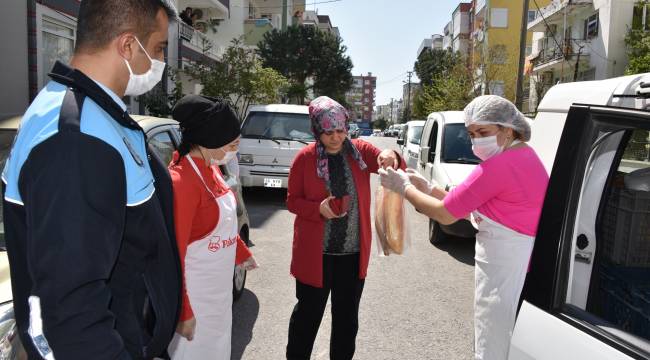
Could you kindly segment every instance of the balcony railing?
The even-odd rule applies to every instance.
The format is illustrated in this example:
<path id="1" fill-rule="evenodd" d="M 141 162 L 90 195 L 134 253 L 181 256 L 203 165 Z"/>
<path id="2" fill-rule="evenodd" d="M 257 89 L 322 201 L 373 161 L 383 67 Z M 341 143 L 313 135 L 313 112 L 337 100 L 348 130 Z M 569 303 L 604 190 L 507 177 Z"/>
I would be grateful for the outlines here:
<path id="1" fill-rule="evenodd" d="M 562 60 L 567 61 L 576 61 L 578 53 L 583 59 L 590 55 L 588 46 L 587 45 L 587 41 L 583 40 L 575 40 L 575 39 L 564 41 L 557 41 L 557 43 L 550 38 L 545 38 L 540 40 L 543 45 L 540 46 L 540 51 L 538 56 L 535 60 L 535 68 L 554 62 Z"/>
<path id="2" fill-rule="evenodd" d="M 182 22 L 179 22 L 179 38 L 184 41 L 187 46 L 193 50 L 203 54 L 216 60 L 222 55 L 223 51 L 222 47 L 218 47 L 203 33 Z"/>

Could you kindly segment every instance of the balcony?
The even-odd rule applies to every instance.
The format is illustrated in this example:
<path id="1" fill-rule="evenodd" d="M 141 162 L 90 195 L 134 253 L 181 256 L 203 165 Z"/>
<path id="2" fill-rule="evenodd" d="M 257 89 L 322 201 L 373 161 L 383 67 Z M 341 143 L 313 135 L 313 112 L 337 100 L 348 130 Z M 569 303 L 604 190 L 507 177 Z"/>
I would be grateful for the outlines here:
<path id="1" fill-rule="evenodd" d="M 541 17 L 539 14 L 533 21 L 528 23 L 528 30 L 534 32 L 545 32 L 547 24 L 560 24 L 564 21 L 565 9 L 567 17 L 572 17 L 577 15 L 587 9 L 593 9 L 593 0 L 574 0 L 570 2 L 567 0 L 554 0 L 552 3 L 540 10 Z"/>
<path id="2" fill-rule="evenodd" d="M 212 60 L 218 61 L 225 51 L 224 47 L 216 45 L 203 33 L 182 22 L 179 22 L 179 37 L 182 47 L 181 57 L 196 61 L 200 60 L 201 54 Z"/>
<path id="3" fill-rule="evenodd" d="M 541 50 L 536 57 L 531 60 L 534 62 L 533 72 L 541 72 L 558 70 L 564 67 L 566 71 L 572 69 L 578 59 L 578 54 L 580 54 L 580 64 L 589 63 L 590 49 L 584 40 L 573 40 L 569 43 L 557 42 L 563 47 L 559 48 L 552 39 L 545 38 L 539 41 L 546 42 L 546 46 L 540 46 Z"/>
<path id="4" fill-rule="evenodd" d="M 179 11 L 183 11 L 186 7 L 190 7 L 194 9 L 202 9 L 204 13 L 204 17 L 209 18 L 215 18 L 224 19 L 229 16 L 230 0 L 179 0 L 178 5 Z"/>
<path id="5" fill-rule="evenodd" d="M 279 20 L 279 16 L 273 15 L 273 17 L 278 19 L 263 18 L 253 19 L 248 19 L 244 20 L 244 44 L 250 46 L 256 46 L 263 38 L 266 33 L 280 27 Z"/>

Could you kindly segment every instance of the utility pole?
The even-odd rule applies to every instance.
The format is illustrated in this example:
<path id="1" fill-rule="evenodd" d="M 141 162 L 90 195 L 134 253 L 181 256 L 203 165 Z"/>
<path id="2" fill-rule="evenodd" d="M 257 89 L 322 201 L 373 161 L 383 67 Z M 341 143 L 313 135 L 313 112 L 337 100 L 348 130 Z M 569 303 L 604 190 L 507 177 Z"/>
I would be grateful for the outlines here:
<path id="1" fill-rule="evenodd" d="M 526 53 L 525 55 L 527 37 L 528 31 L 528 20 L 529 0 L 524 0 L 523 2 L 522 21 L 521 25 L 520 42 L 520 48 L 518 70 L 517 78 L 516 91 L 515 104 L 518 109 L 523 110 L 523 89 L 524 73 L 525 61 Z"/>
<path id="2" fill-rule="evenodd" d="M 394 123 L 393 114 L 393 98 L 391 98 L 390 107 L 390 122 L 393 123 Z"/>
<path id="3" fill-rule="evenodd" d="M 407 93 L 407 98 L 408 98 L 406 107 L 405 122 L 408 122 L 410 119 L 410 114 L 411 108 L 410 110 L 411 104 L 410 106 L 411 92 L 411 80 L 413 73 L 413 71 L 408 71 L 407 74 L 408 74 Z"/>
<path id="4" fill-rule="evenodd" d="M 283 0 L 282 5 L 282 30 L 286 30 L 287 28 L 287 18 L 288 4 L 288 0 Z"/>

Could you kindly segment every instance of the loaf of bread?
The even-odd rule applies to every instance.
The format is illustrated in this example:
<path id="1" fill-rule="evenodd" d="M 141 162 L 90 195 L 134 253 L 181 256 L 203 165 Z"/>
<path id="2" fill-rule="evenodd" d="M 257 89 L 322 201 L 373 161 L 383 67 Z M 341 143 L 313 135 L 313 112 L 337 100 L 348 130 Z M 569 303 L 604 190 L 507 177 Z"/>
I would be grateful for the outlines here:
<path id="1" fill-rule="evenodd" d="M 404 230 L 403 197 L 394 191 L 384 190 L 383 199 L 383 205 L 385 229 L 387 242 L 393 252 L 397 254 L 402 254 L 404 249 Z"/>
<path id="2" fill-rule="evenodd" d="M 380 186 L 376 192 L 375 207 L 375 226 L 378 239 L 384 255 L 388 255 L 392 253 L 398 254 L 402 254 L 404 250 L 404 241 L 405 233 L 403 228 L 404 224 L 403 205 L 403 198 L 397 193 L 387 190 Z"/>

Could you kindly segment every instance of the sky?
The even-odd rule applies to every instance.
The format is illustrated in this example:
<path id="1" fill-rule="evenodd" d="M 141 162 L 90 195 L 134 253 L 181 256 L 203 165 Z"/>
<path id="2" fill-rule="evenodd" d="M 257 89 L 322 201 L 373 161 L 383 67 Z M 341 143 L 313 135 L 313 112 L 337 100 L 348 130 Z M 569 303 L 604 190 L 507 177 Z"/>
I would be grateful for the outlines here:
<path id="1" fill-rule="evenodd" d="M 329 15 L 333 26 L 339 27 L 341 36 L 354 65 L 353 75 L 357 76 L 371 72 L 377 77 L 376 106 L 390 103 L 391 98 L 398 99 L 402 98 L 402 87 L 407 78 L 406 71 L 412 71 L 419 46 L 424 39 L 434 34 L 442 34 L 445 26 L 451 19 L 452 13 L 461 0 L 341 0 L 337 1 L 327 0 L 306 0 L 307 10 L 318 10 L 318 15 Z M 413 80 L 417 81 L 415 74 Z"/>

